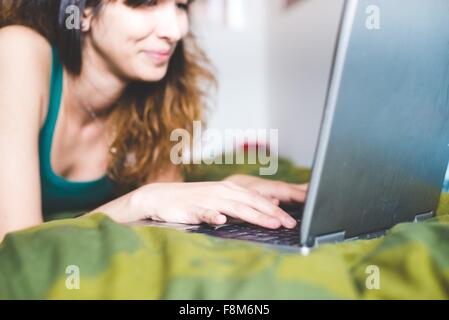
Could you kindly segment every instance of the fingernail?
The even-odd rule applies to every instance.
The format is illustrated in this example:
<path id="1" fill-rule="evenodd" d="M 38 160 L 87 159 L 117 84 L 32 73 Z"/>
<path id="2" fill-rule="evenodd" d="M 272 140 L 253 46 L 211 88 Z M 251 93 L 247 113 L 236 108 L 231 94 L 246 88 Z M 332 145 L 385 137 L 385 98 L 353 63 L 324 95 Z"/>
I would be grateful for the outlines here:
<path id="1" fill-rule="evenodd" d="M 221 215 L 217 216 L 215 218 L 215 223 L 219 224 L 223 224 L 226 223 L 227 219 L 225 216 Z"/>
<path id="2" fill-rule="evenodd" d="M 289 218 L 285 220 L 286 226 L 289 228 L 293 228 L 295 227 L 297 223 L 296 220 L 292 219 L 293 218 Z"/>

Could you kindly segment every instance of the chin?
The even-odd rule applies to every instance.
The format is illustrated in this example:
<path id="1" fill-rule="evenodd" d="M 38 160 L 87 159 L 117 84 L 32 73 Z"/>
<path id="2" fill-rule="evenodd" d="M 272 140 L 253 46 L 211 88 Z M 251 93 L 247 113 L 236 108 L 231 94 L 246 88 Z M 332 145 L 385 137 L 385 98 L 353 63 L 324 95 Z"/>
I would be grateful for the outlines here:
<path id="1" fill-rule="evenodd" d="M 145 82 L 158 82 L 162 80 L 167 74 L 168 66 L 163 66 L 165 67 L 154 67 L 147 71 L 138 75 L 138 80 Z"/>

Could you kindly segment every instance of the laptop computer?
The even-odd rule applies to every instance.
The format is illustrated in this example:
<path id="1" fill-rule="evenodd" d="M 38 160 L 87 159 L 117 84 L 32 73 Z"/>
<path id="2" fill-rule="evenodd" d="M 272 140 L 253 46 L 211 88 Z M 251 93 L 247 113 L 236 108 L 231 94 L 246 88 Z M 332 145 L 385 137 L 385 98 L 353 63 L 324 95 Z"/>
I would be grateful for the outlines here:
<path id="1" fill-rule="evenodd" d="M 449 18 L 449 2 L 445 0 L 346 0 L 344 5 L 318 145 L 316 151 L 308 194 L 304 207 L 291 212 L 299 221 L 296 229 L 269 230 L 244 223 L 233 223 L 222 226 L 184 226 L 152 222 L 143 222 L 139 224 L 171 227 L 191 232 L 226 238 L 250 241 L 287 248 L 311 248 L 323 243 L 375 238 L 382 235 L 397 223 L 419 221 L 433 217 L 437 208 L 449 157 Z"/>

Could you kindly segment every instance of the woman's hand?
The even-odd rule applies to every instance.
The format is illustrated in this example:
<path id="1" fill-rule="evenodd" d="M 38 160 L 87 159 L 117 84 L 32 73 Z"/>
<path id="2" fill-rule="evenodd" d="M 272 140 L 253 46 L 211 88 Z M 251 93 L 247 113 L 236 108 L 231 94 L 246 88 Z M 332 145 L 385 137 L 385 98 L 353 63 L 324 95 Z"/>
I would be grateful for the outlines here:
<path id="1" fill-rule="evenodd" d="M 147 185 L 134 192 L 132 202 L 134 208 L 140 208 L 133 211 L 142 213 L 141 219 L 151 219 L 156 221 L 191 224 L 207 223 L 213 225 L 221 225 L 226 223 L 228 216 L 271 229 L 276 229 L 281 227 L 292 228 L 296 227 L 296 222 L 291 216 L 276 205 L 276 201 L 271 201 L 258 192 L 240 186 L 230 181 L 222 182 L 182 183 L 156 183 Z M 289 199 L 292 195 L 298 199 L 302 199 L 289 192 L 285 199 Z"/>
<path id="2" fill-rule="evenodd" d="M 283 203 L 288 204 L 303 203 L 305 200 L 308 188 L 308 184 L 293 184 L 280 181 L 274 181 L 251 176 L 245 175 L 234 175 L 224 180 L 227 181 L 232 182 L 237 185 L 258 193 L 263 196 L 273 201 L 278 204 Z"/>

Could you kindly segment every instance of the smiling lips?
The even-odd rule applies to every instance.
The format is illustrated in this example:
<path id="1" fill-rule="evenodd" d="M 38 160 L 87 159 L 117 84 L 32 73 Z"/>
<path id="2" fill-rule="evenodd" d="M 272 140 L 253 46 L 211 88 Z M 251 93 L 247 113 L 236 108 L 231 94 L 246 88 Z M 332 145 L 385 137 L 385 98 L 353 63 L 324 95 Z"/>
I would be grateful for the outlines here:
<path id="1" fill-rule="evenodd" d="M 170 58 L 172 54 L 172 51 L 170 50 L 150 50 L 148 51 L 144 51 L 145 53 L 146 54 L 156 61 L 159 62 L 167 62 Z"/>

